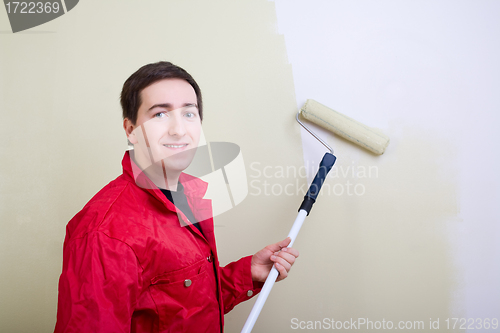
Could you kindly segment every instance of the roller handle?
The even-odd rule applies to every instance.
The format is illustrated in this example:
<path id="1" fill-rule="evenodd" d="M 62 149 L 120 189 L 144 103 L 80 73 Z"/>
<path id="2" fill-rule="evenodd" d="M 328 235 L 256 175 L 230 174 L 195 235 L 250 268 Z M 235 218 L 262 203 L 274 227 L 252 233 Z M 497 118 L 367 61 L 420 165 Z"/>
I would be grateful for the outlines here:
<path id="1" fill-rule="evenodd" d="M 328 173 L 331 169 L 336 161 L 336 156 L 326 152 L 320 164 L 319 169 L 305 196 L 293 225 L 288 235 L 292 239 L 288 247 L 292 246 L 297 236 L 306 217 L 309 213 L 325 180 Z M 249 333 L 251 332 L 256 321 L 279 274 L 274 265 L 271 270 L 252 309 L 242 330 L 241 333 Z"/>
<path id="2" fill-rule="evenodd" d="M 271 291 L 279 275 L 279 273 L 275 266 L 273 265 L 256 301 L 246 321 L 241 333 L 250 333 Z M 292 246 L 308 213 L 304 210 L 300 210 L 288 235 L 292 239 L 288 247 Z"/>
<path id="3" fill-rule="evenodd" d="M 302 209 L 306 211 L 308 216 L 312 207 L 315 202 L 318 195 L 323 184 L 326 179 L 328 173 L 331 169 L 336 161 L 336 157 L 329 153 L 325 153 L 315 177 L 310 186 L 299 209 L 299 211 Z"/>

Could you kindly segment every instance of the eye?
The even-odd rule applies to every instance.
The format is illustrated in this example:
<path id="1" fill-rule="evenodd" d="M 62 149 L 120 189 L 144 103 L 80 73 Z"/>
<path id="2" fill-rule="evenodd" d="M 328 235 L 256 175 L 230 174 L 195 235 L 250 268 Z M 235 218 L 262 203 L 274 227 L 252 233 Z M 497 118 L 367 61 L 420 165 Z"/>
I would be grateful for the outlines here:
<path id="1" fill-rule="evenodd" d="M 159 112 L 155 114 L 154 117 L 157 118 L 162 118 L 166 116 L 166 113 L 164 112 Z"/>
<path id="2" fill-rule="evenodd" d="M 192 106 L 189 106 L 184 109 L 183 115 L 188 118 L 191 119 L 197 118 L 199 115 L 199 113 L 197 108 Z"/>

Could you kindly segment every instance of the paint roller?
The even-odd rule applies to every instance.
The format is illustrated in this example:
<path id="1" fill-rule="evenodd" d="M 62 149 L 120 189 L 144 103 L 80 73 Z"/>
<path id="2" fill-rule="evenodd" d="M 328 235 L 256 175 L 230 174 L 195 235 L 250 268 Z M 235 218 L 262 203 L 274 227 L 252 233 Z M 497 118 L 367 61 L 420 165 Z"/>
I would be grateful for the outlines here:
<path id="1" fill-rule="evenodd" d="M 297 122 L 327 148 L 330 152 L 325 153 L 321 162 L 318 170 L 300 206 L 298 214 L 288 235 L 292 239 L 288 247 L 292 246 L 305 219 L 309 214 L 329 171 L 330 171 L 334 164 L 337 158 L 333 155 L 333 150 L 330 146 L 303 123 L 299 120 L 299 115 L 308 120 L 374 153 L 379 155 L 383 154 L 389 143 L 389 138 L 379 130 L 367 126 L 353 119 L 331 109 L 312 99 L 308 99 L 302 108 L 296 115 Z M 273 266 L 241 332 L 244 333 L 250 333 L 279 274 L 276 268 Z"/>

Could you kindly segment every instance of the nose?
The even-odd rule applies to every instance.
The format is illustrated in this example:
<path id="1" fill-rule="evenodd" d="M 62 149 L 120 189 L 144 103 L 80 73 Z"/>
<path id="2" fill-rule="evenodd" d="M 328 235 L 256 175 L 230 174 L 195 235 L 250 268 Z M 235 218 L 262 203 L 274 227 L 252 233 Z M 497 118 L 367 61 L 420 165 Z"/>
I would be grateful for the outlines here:
<path id="1" fill-rule="evenodd" d="M 169 135 L 173 136 L 177 136 L 181 137 L 185 135 L 186 131 L 184 121 L 183 123 L 182 115 L 179 113 L 175 111 L 171 111 L 171 115 L 169 124 L 167 125 L 169 126 L 168 131 Z"/>

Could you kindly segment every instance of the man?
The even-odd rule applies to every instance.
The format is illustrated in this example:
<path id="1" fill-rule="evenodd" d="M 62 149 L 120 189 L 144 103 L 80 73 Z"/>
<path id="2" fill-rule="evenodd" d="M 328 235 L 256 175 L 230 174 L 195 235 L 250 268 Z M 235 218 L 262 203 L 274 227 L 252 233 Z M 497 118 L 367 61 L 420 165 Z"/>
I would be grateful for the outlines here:
<path id="1" fill-rule="evenodd" d="M 258 293 L 272 266 L 276 267 L 280 273 L 278 280 L 285 279 L 298 254 L 294 248 L 287 248 L 290 238 L 268 246 L 252 256 L 245 257 L 224 267 L 219 266 L 216 248 L 210 200 L 202 199 L 208 184 L 183 172 L 191 162 L 200 141 L 203 112 L 201 93 L 195 81 L 184 69 L 167 62 L 160 62 L 143 66 L 124 83 L 121 98 L 125 132 L 134 149 L 126 153 L 122 162 L 123 174 L 103 188 L 68 224 L 63 253 L 63 270 L 60 278 L 57 320 L 55 332 L 223 332 L 223 315 L 240 302 L 250 299 Z"/>

